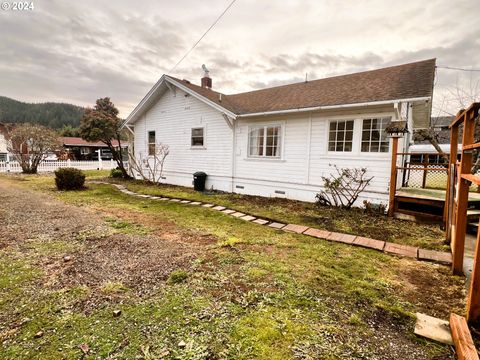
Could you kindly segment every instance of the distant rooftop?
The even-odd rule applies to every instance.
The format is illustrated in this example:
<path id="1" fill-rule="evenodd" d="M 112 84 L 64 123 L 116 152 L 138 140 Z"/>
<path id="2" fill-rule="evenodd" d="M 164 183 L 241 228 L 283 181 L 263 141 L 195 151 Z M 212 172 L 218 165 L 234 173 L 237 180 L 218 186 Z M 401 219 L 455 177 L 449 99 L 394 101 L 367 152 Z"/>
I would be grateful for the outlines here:
<path id="1" fill-rule="evenodd" d="M 93 147 L 107 147 L 107 145 L 102 142 L 89 142 L 79 137 L 60 137 L 60 140 L 64 146 L 72 146 Z M 121 146 L 124 147 L 128 146 L 128 143 L 124 141 L 121 141 Z M 118 146 L 118 141 L 113 141 L 114 145 Z"/>

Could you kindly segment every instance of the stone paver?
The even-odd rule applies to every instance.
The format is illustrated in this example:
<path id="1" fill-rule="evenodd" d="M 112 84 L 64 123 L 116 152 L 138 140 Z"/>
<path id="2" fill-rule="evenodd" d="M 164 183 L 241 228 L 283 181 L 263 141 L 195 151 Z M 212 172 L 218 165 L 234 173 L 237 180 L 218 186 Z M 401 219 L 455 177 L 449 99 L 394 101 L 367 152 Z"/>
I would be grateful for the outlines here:
<path id="1" fill-rule="evenodd" d="M 330 240 L 344 243 L 348 244 L 352 244 L 356 236 L 347 234 L 332 232 L 328 235 L 327 239 Z"/>
<path id="2" fill-rule="evenodd" d="M 357 236 L 353 242 L 354 245 L 356 245 L 364 247 L 378 250 L 382 251 L 383 250 L 385 246 L 385 242 L 383 241 L 378 240 L 364 237 Z"/>
<path id="3" fill-rule="evenodd" d="M 182 200 L 181 203 L 186 204 L 191 203 L 191 201 L 187 200 Z"/>
<path id="4" fill-rule="evenodd" d="M 451 264 L 452 262 L 452 254 L 448 252 L 443 252 L 431 250 L 422 249 L 418 249 L 418 258 L 421 260 L 432 261 L 439 262 L 447 264 Z"/>
<path id="5" fill-rule="evenodd" d="M 300 234 L 306 231 L 309 228 L 306 226 L 299 225 L 293 224 L 288 224 L 281 230 L 298 233 Z"/>
<path id="6" fill-rule="evenodd" d="M 246 214 L 239 212 L 234 212 L 232 213 L 231 214 L 231 215 L 238 218 L 246 215 Z"/>
<path id="7" fill-rule="evenodd" d="M 267 226 L 277 229 L 282 229 L 286 224 L 275 222 L 273 222 Z"/>
<path id="8" fill-rule="evenodd" d="M 159 199 L 165 201 L 170 200 L 170 198 L 166 197 L 162 197 L 164 198 Z"/>
<path id="9" fill-rule="evenodd" d="M 216 206 L 212 208 L 215 210 L 221 211 L 226 209 L 226 207 L 222 206 Z"/>
<path id="10" fill-rule="evenodd" d="M 232 214 L 236 212 L 235 210 L 229 209 L 225 209 L 227 210 L 223 210 L 222 212 L 228 214 Z"/>
<path id="11" fill-rule="evenodd" d="M 151 196 L 142 194 L 137 194 L 138 197 L 147 198 L 149 198 Z"/>
<path id="12" fill-rule="evenodd" d="M 390 253 L 401 256 L 411 257 L 413 258 L 417 258 L 418 250 L 418 248 L 410 246 L 397 244 L 388 242 L 386 242 L 385 245 L 384 251 Z"/>
<path id="13" fill-rule="evenodd" d="M 195 201 L 193 202 L 191 202 L 190 205 L 199 205 L 203 203 L 196 201 Z"/>
<path id="14" fill-rule="evenodd" d="M 201 206 L 208 208 L 214 207 L 216 205 L 212 204 L 204 204 Z"/>
<path id="15" fill-rule="evenodd" d="M 270 222 L 267 220 L 261 219 L 257 219 L 252 222 L 262 225 L 268 224 L 266 223 Z"/>
<path id="16" fill-rule="evenodd" d="M 257 219 L 253 216 L 249 215 L 245 215 L 245 216 L 239 218 L 246 221 L 251 221 Z"/>
<path id="17" fill-rule="evenodd" d="M 308 228 L 303 234 L 311 236 L 318 238 L 327 239 L 331 232 L 328 231 L 311 228 Z"/>
<path id="18" fill-rule="evenodd" d="M 175 202 L 179 202 L 182 200 L 178 199 L 177 199 L 173 198 L 175 199 L 170 199 L 170 201 Z"/>

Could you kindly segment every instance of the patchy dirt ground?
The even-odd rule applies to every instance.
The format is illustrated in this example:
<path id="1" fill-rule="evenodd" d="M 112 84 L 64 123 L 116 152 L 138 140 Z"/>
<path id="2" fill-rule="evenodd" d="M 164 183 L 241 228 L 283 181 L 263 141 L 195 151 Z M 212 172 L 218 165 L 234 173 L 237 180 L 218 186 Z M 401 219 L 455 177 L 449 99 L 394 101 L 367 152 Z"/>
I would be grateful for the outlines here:
<path id="1" fill-rule="evenodd" d="M 188 268 L 193 260 L 204 251 L 203 245 L 216 241 L 212 237 L 187 232 L 173 231 L 173 225 L 161 219 L 141 219 L 140 214 L 124 212 L 117 209 L 106 210 L 68 205 L 45 194 L 30 191 L 8 183 L 0 182 L 0 201 L 2 205 L 0 212 L 0 246 L 5 249 L 11 247 L 23 252 L 31 251 L 32 246 L 40 241 L 47 248 L 56 247 L 58 251 L 40 251 L 36 262 L 44 272 L 43 285 L 56 289 L 79 286 L 86 286 L 94 290 L 82 306 L 87 311 L 105 298 L 102 288 L 118 284 L 134 291 L 136 296 L 140 297 L 154 293 L 160 284 L 164 282 L 173 270 Z M 154 231 L 150 234 L 124 234 L 116 232 L 104 220 L 106 215 L 115 215 L 142 224 L 148 224 Z"/>
<path id="2" fill-rule="evenodd" d="M 449 267 L 442 265 L 429 264 L 418 262 L 411 262 L 404 259 L 399 259 L 398 283 L 397 288 L 410 303 L 414 304 L 419 312 L 445 319 L 449 318 L 451 312 L 462 314 L 465 308 L 465 300 L 467 295 L 464 277 L 451 276 L 451 271 Z M 436 272 L 429 271 L 426 267 L 436 267 Z"/>

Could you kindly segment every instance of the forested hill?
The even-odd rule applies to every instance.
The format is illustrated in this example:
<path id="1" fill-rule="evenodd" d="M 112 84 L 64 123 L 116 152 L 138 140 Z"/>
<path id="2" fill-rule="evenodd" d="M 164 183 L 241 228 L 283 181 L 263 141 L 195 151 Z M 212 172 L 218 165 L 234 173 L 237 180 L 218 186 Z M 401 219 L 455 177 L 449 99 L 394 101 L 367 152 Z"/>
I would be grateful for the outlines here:
<path id="1" fill-rule="evenodd" d="M 84 112 L 84 108 L 70 104 L 49 102 L 45 103 L 28 103 L 22 102 L 6 97 L 0 96 L 0 122 L 9 123 L 22 123 L 26 122 L 37 123 L 57 129 L 61 128 L 65 125 L 70 125 L 73 127 L 77 127 Z"/>

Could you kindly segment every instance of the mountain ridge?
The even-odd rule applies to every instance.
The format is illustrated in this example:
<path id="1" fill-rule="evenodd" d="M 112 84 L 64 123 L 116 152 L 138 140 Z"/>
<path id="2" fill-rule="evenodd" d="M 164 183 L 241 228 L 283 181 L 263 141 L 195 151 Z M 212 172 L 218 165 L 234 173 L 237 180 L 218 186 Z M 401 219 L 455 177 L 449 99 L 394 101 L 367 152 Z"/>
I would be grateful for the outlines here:
<path id="1" fill-rule="evenodd" d="M 59 129 L 66 126 L 78 127 L 84 112 L 85 108 L 73 104 L 57 102 L 29 103 L 20 101 L 4 96 L 0 96 L 0 122 L 7 123 L 27 123 L 25 122 L 35 123 L 50 127 L 55 129 Z"/>

